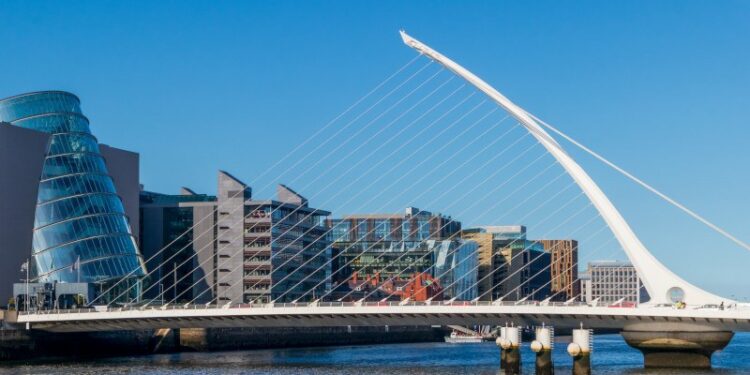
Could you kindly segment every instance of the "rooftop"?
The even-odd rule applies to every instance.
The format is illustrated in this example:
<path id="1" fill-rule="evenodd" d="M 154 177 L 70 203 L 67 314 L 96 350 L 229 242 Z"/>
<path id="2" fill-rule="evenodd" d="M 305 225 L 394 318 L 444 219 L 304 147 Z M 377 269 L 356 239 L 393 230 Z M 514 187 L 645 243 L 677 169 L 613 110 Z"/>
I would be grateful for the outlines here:
<path id="1" fill-rule="evenodd" d="M 27 96 L 31 96 L 35 95 L 52 93 L 61 94 L 67 95 L 76 98 L 80 102 L 80 98 L 74 94 L 65 91 L 59 90 L 44 90 L 40 91 L 36 91 L 19 94 L 7 97 L 0 99 L 0 103 L 7 100 L 15 99 Z"/>
<path id="2" fill-rule="evenodd" d="M 631 263 L 626 261 L 612 260 L 601 260 L 597 261 L 592 261 L 588 263 L 589 267 L 632 267 Z"/>

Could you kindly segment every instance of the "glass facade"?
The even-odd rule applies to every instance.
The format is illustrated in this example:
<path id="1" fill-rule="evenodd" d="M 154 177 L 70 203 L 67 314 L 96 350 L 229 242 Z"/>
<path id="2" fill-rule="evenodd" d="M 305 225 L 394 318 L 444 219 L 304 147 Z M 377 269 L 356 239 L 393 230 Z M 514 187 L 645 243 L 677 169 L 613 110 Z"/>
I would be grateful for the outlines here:
<path id="1" fill-rule="evenodd" d="M 114 183 L 108 173 L 105 161 L 99 152 L 98 141 L 90 132 L 88 120 L 81 111 L 79 98 L 69 93 L 51 91 L 26 94 L 0 100 L 0 120 L 18 126 L 48 133 L 51 137 L 40 178 L 33 234 L 32 257 L 36 275 L 41 282 L 88 282 L 100 284 L 103 289 L 125 277 L 131 278 L 125 283 L 121 283 L 123 288 L 145 275 L 142 258 L 138 252 L 122 202 L 116 193 Z"/>
<path id="2" fill-rule="evenodd" d="M 478 246 L 476 242 L 472 241 L 455 240 L 435 241 L 426 241 L 433 250 L 433 261 L 434 265 L 432 271 L 434 278 L 438 279 L 443 290 L 443 298 L 446 299 L 456 298 L 458 300 L 468 301 L 472 300 L 478 296 L 477 282 L 478 256 L 477 252 Z"/>
<path id="3" fill-rule="evenodd" d="M 350 241 L 351 235 L 351 225 L 350 221 L 344 220 L 334 220 L 332 226 L 332 231 L 331 229 L 332 237 L 333 241 L 346 242 Z"/>
<path id="4" fill-rule="evenodd" d="M 166 301 L 189 301 L 195 298 L 204 297 L 203 303 L 213 298 L 213 294 L 208 283 L 212 282 L 208 275 L 214 267 L 214 262 L 202 259 L 200 253 L 212 255 L 215 251 L 214 245 L 215 231 L 219 229 L 214 226 L 213 233 L 202 230 L 194 237 L 193 227 L 205 214 L 195 212 L 196 207 L 192 205 L 216 201 L 216 197 L 203 194 L 185 193 L 178 195 L 161 194 L 142 190 L 140 194 L 140 251 L 148 261 L 146 267 L 151 271 L 151 275 L 143 281 L 143 297 L 149 299 L 162 298 Z M 207 211 L 215 217 L 214 207 L 204 206 Z"/>
<path id="5" fill-rule="evenodd" d="M 434 264 L 434 257 L 430 256 L 436 243 L 450 243 L 449 239 L 460 233 L 461 223 L 453 220 L 449 217 L 409 207 L 403 215 L 395 214 L 376 214 L 348 216 L 342 219 L 328 219 L 325 224 L 331 229 L 332 250 L 331 273 L 333 291 L 330 295 L 332 299 L 358 300 L 368 294 L 368 290 L 381 289 L 368 296 L 372 300 L 379 300 L 385 296 L 393 297 L 397 295 L 414 300 L 422 300 L 439 292 L 439 286 L 431 289 L 430 293 L 421 293 L 428 289 L 424 287 L 414 295 L 405 292 L 404 286 L 422 282 L 433 283 L 431 268 Z M 451 295 L 472 296 L 463 284 L 458 283 Z M 396 288 L 398 293 L 384 292 L 389 288 Z"/>

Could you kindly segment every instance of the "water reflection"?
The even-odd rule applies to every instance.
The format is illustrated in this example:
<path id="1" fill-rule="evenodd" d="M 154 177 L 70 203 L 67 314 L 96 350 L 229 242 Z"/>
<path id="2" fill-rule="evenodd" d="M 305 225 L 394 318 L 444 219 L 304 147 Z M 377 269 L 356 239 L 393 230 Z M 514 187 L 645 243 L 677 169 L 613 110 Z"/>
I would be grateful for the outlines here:
<path id="1" fill-rule="evenodd" d="M 104 359 L 81 362 L 45 363 L 26 365 L 0 365 L 0 374 L 55 374 L 64 373 L 102 375 L 127 373 L 136 374 L 267 374 L 271 375 L 312 374 L 387 374 L 432 375 L 482 374 L 493 375 L 502 374 L 499 365 L 499 351 L 494 343 L 470 344 L 423 343 L 409 344 L 336 347 L 205 353 L 188 353 Z M 596 336 L 592 364 L 593 374 L 652 374 L 656 375 L 679 374 L 750 374 L 750 334 L 738 334 L 726 350 L 715 354 L 714 360 L 715 368 L 708 371 L 665 370 L 645 371 L 642 367 L 642 358 L 639 352 L 629 348 L 618 335 Z M 571 374 L 572 359 L 565 354 L 565 342 L 558 342 L 553 352 L 553 360 L 556 374 Z M 534 353 L 525 346 L 522 350 L 522 374 L 534 374 Z"/>

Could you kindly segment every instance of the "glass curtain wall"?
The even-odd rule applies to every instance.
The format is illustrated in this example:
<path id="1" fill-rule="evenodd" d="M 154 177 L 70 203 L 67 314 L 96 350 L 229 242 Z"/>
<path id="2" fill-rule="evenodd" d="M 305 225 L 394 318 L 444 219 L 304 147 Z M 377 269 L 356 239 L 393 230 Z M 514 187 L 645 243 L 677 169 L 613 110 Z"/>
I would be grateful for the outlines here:
<path id="1" fill-rule="evenodd" d="M 120 283 L 103 301 L 117 295 L 139 281 L 145 275 L 143 261 L 137 249 L 122 202 L 117 194 L 104 160 L 99 151 L 98 141 L 90 132 L 88 119 L 81 112 L 79 99 L 70 93 L 50 91 L 25 94 L 0 100 L 0 120 L 18 126 L 48 133 L 51 137 L 40 180 L 33 233 L 32 262 L 37 280 L 41 282 L 85 282 L 97 284 L 99 291 L 103 291 L 124 278 L 125 282 Z M 127 298 L 138 297 L 139 290 L 133 287 Z"/>

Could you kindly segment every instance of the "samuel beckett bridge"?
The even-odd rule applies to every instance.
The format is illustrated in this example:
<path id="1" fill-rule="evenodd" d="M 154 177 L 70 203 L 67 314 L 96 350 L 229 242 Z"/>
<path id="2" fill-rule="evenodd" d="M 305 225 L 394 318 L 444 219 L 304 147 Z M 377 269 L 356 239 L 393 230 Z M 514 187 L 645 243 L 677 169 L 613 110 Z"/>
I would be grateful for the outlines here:
<path id="1" fill-rule="evenodd" d="M 460 247 L 449 251 L 456 256 L 451 266 L 432 270 L 436 280 L 443 280 L 442 291 L 454 291 L 449 298 L 413 298 L 431 287 L 430 283 L 395 286 L 401 275 L 385 276 L 377 289 L 361 292 L 356 287 L 346 294 L 335 296 L 317 276 L 337 258 L 323 249 L 316 253 L 290 245 L 283 251 L 267 253 L 275 268 L 295 262 L 296 267 L 278 280 L 290 288 L 269 298 L 252 298 L 241 303 L 223 300 L 213 291 L 238 287 L 253 291 L 267 288 L 263 283 L 252 278 L 238 280 L 192 276 L 192 300 L 187 301 L 175 291 L 150 291 L 166 278 L 175 277 L 175 286 L 187 276 L 165 275 L 139 293 L 156 292 L 158 297 L 125 305 L 93 300 L 89 308 L 18 312 L 14 322 L 27 328 L 56 332 L 194 328 L 449 325 L 463 326 L 482 325 L 503 326 L 499 342 L 504 350 L 511 351 L 521 343 L 517 327 L 550 327 L 575 330 L 573 352 L 587 354 L 590 337 L 581 339 L 581 330 L 620 330 L 628 343 L 644 352 L 647 365 L 675 364 L 709 366 L 711 353 L 726 346 L 736 331 L 750 331 L 750 306 L 707 292 L 678 276 L 653 256 L 603 191 L 556 139 L 563 139 L 742 248 L 750 251 L 750 246 L 522 108 L 464 67 L 402 31 L 403 42 L 420 54 L 335 119 L 332 124 L 425 57 L 426 63 L 338 131 L 343 133 L 353 122 L 371 116 L 367 125 L 353 130 L 354 136 L 377 137 L 388 134 L 391 140 L 411 134 L 427 141 L 388 149 L 386 141 L 356 149 L 329 168 L 384 170 L 379 163 L 361 164 L 368 156 L 388 151 L 412 153 L 372 180 L 330 181 L 329 186 L 367 184 L 378 187 L 384 175 L 392 179 L 381 183 L 393 187 L 406 180 L 445 188 L 434 199 L 448 198 L 459 202 L 489 202 L 488 212 L 506 202 L 514 206 L 503 211 L 509 213 L 524 205 L 521 222 L 535 216 L 537 225 L 547 224 L 551 236 L 564 225 L 581 224 L 565 232 L 567 236 L 612 234 L 639 275 L 650 301 L 626 308 L 620 300 L 612 305 L 583 300 L 580 295 L 557 299 L 559 292 L 540 301 L 515 297 L 520 289 L 530 287 L 523 282 L 498 294 L 475 287 L 489 279 L 510 279 L 523 270 L 501 275 L 478 272 L 479 264 Z M 421 176 L 411 171 L 424 170 L 426 158 L 398 176 L 388 174 L 415 155 L 455 153 L 448 148 L 462 134 L 472 134 L 472 139 L 485 145 L 464 143 L 459 151 L 475 150 L 475 156 L 494 149 L 491 157 L 471 157 L 456 168 L 505 178 L 485 188 L 474 175 L 465 177 L 468 192 L 456 195 L 447 182 L 454 172 Z M 394 254 L 383 251 L 375 260 L 413 265 L 423 261 L 430 253 L 416 256 L 406 251 Z M 239 262 L 226 272 L 243 271 L 250 275 L 266 270 L 262 266 Z M 247 221 L 259 215 L 283 214 L 275 212 L 223 212 L 228 216 Z M 110 286 L 118 302 L 140 285 Z M 538 350 L 549 349 L 549 331 L 537 330 Z M 391 112 L 426 88 L 427 94 L 396 115 Z M 423 82 L 399 99 L 392 99 L 407 83 L 422 78 Z M 304 234 L 325 238 L 333 230 L 312 226 Z M 545 192 L 552 192 L 537 208 L 525 208 L 530 200 Z M 391 119 L 374 134 L 362 133 L 367 126 Z M 282 215 L 307 218 L 316 213 L 295 209 Z M 538 178 L 559 165 L 563 171 L 546 180 Z M 501 190 L 523 174 L 523 182 L 510 191 Z M 545 152 L 535 158 L 529 152 L 541 144 Z M 479 132 L 477 124 L 495 121 L 494 126 Z M 388 108 L 373 116 L 373 107 L 389 104 Z M 516 135 L 516 140 L 500 148 L 499 142 Z M 581 209 L 570 209 L 580 198 L 585 202 Z M 450 157 L 435 162 L 435 169 L 443 167 Z M 528 149 L 519 148 L 524 140 L 535 142 Z M 606 243 L 585 255 L 592 256 L 606 247 Z M 416 123 L 428 123 L 418 131 L 409 127 Z M 365 202 L 377 201 L 380 196 L 374 192 Z M 581 216 L 591 208 L 596 214 L 590 218 Z M 550 155 L 555 160 L 545 167 L 542 162 Z M 529 253 L 511 254 L 510 262 Z M 511 161 L 503 166 L 496 161 L 503 157 Z M 404 288 L 412 288 L 410 296 L 402 297 Z M 237 191 L 232 198 L 243 200 L 242 191 Z M 164 261 L 165 265 L 178 262 L 170 256 Z M 469 109 L 462 114 L 455 113 L 468 103 Z M 468 203 L 458 215 L 473 208 Z M 437 104 L 424 106 L 431 99 L 437 99 Z M 529 169 L 541 172 L 526 177 Z M 549 265 L 535 272 L 550 272 Z M 181 260 L 177 268 L 194 260 Z M 501 136 L 489 133 L 501 128 Z M 613 276 L 614 283 L 627 281 Z M 245 242 L 244 252 L 254 244 Z M 567 268 L 579 267 L 577 260 Z M 197 284 L 211 284 L 198 290 Z M 345 267 L 357 260 L 347 259 Z M 201 234 L 193 234 L 192 244 Z M 304 250 L 309 255 L 299 261 Z M 580 280 L 565 280 L 569 285 Z M 436 139 L 444 143 L 432 145 Z"/>

